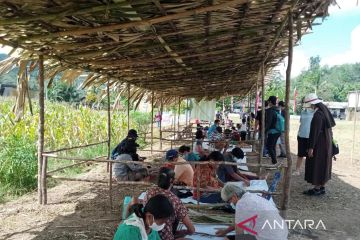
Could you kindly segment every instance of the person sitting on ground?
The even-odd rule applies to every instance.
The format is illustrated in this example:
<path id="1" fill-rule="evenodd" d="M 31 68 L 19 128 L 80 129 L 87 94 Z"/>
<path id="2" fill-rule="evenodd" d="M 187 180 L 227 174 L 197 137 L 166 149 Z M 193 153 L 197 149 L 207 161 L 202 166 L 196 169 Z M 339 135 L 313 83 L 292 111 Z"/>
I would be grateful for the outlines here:
<path id="1" fill-rule="evenodd" d="M 222 185 L 218 180 L 216 176 L 216 171 L 217 165 L 213 163 L 221 160 L 222 155 L 219 151 L 215 151 L 211 153 L 207 158 L 201 158 L 200 161 L 210 161 L 210 163 L 206 164 L 199 165 L 195 165 L 195 176 L 199 176 L 199 188 L 210 190 L 205 192 L 200 190 L 198 195 L 198 191 L 194 188 L 193 194 L 193 198 L 203 203 L 222 203 L 220 192 L 211 192 L 211 190 L 219 190 Z M 193 186 L 196 187 L 198 186 L 198 177 L 194 177 L 194 181 Z"/>
<path id="2" fill-rule="evenodd" d="M 288 227 L 280 228 L 273 228 L 268 224 L 264 224 L 268 222 L 272 223 L 276 222 L 281 223 L 285 221 L 280 215 L 278 210 L 274 204 L 263 197 L 253 193 L 245 192 L 245 190 L 236 183 L 228 183 L 221 189 L 221 196 L 223 201 L 230 203 L 235 210 L 235 226 L 233 225 L 225 229 L 217 230 L 216 235 L 220 237 L 225 235 L 235 230 L 237 237 L 243 236 L 239 239 L 278 240 L 286 240 L 288 235 Z M 246 231 L 254 237 L 249 236 L 245 236 L 243 229 L 238 226 L 238 224 L 247 220 L 253 216 L 257 216 L 256 220 L 256 224 L 251 224 L 255 222 L 255 221 L 246 226 L 253 231 Z"/>
<path id="3" fill-rule="evenodd" d="M 191 151 L 191 148 L 188 146 L 182 145 L 181 147 L 180 145 L 179 152 L 183 157 L 186 161 L 198 161 L 200 159 L 199 155 L 198 155 Z"/>
<path id="4" fill-rule="evenodd" d="M 217 169 L 217 175 L 220 181 L 224 183 L 231 181 L 240 181 L 244 182 L 245 185 L 248 186 L 250 185 L 249 179 L 244 176 L 245 175 L 240 174 L 236 165 L 221 164 Z M 225 161 L 231 163 L 236 163 L 232 154 L 228 152 L 223 155 L 219 156 L 219 161 Z"/>
<path id="5" fill-rule="evenodd" d="M 174 209 L 174 214 L 170 217 L 169 217 L 165 223 L 165 227 L 159 233 L 161 240 L 172 240 L 176 237 L 182 237 L 186 235 L 190 235 L 194 233 L 195 229 L 189 217 L 187 208 L 186 208 L 181 201 L 171 190 L 175 180 L 175 173 L 172 169 L 166 168 L 161 168 L 159 173 L 158 180 L 158 187 L 150 188 L 146 193 L 144 200 L 145 205 L 148 201 L 148 200 L 155 196 L 159 194 L 166 196 L 172 205 Z M 186 226 L 186 230 L 177 231 L 178 226 L 180 221 Z"/>
<path id="6" fill-rule="evenodd" d="M 113 240 L 159 240 L 161 239 L 158 233 L 158 231 L 164 230 L 165 224 L 170 217 L 174 215 L 174 209 L 168 198 L 165 196 L 160 194 L 150 198 L 144 206 L 141 204 L 135 204 L 130 207 L 129 216 L 123 223 L 119 225 L 115 234 Z"/>
<path id="7" fill-rule="evenodd" d="M 224 132 L 224 138 L 228 140 L 231 140 L 232 134 L 232 130 L 228 129 L 225 129 Z"/>
<path id="8" fill-rule="evenodd" d="M 179 185 L 192 186 L 193 183 L 194 171 L 190 164 L 181 164 L 177 165 L 173 164 L 175 165 L 174 169 L 175 175 L 175 180 L 177 185 Z M 186 163 L 187 161 L 181 157 L 179 157 L 178 151 L 174 149 L 171 149 L 166 152 L 166 160 L 172 163 Z"/>
<path id="9" fill-rule="evenodd" d="M 217 171 L 218 177 L 221 181 L 225 183 L 231 181 L 243 181 L 246 187 L 250 185 L 250 180 L 266 179 L 268 175 L 267 174 L 264 176 L 260 177 L 255 173 L 248 171 L 248 167 L 246 166 L 230 165 L 225 164 L 221 164 L 218 169 Z M 239 163 L 246 163 L 246 159 L 245 161 L 243 161 L 245 157 L 244 153 L 241 148 L 237 147 L 234 147 L 231 152 L 228 152 L 224 154 L 224 162 Z"/>
<path id="10" fill-rule="evenodd" d="M 216 128 L 220 126 L 220 121 L 221 120 L 217 119 L 213 122 L 215 123 L 208 129 L 207 134 L 210 139 L 209 135 L 210 137 L 211 135 L 216 129 Z"/>
<path id="11" fill-rule="evenodd" d="M 136 142 L 137 139 L 138 138 L 137 131 L 133 129 L 130 129 L 125 139 L 122 140 L 115 148 L 112 152 L 111 157 L 113 160 L 117 158 L 116 157 L 124 152 L 125 145 L 128 140 L 132 140 L 132 141 Z M 136 143 L 136 147 L 138 147 L 140 146 Z M 134 154 L 133 159 L 136 157 Z M 135 152 L 136 154 L 136 149 Z"/>
<path id="12" fill-rule="evenodd" d="M 117 162 L 112 165 L 112 169 L 114 177 L 117 181 L 141 181 L 147 178 L 148 176 L 148 170 L 142 165 L 133 163 L 125 162 L 123 161 L 134 161 L 133 157 L 132 156 L 136 150 L 136 145 L 135 141 L 130 139 L 126 141 L 121 154 L 117 156 L 115 160 Z"/>

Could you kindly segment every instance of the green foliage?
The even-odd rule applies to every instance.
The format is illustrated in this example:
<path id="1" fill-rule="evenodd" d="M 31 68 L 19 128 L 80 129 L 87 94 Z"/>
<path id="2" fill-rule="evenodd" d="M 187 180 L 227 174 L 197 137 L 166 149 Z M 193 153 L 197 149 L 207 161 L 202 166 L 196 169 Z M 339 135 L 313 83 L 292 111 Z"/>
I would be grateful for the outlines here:
<path id="1" fill-rule="evenodd" d="M 16 118 L 12 112 L 13 99 L 7 98 L 0 98 L 0 142 L 1 146 L 0 151 L 0 202 L 1 200 L 1 195 L 6 195 L 8 192 L 18 194 L 33 190 L 36 186 L 35 173 L 37 160 L 36 151 L 38 119 L 38 103 L 33 101 L 34 117 L 27 110 L 22 121 L 15 123 L 12 119 Z M 46 102 L 45 119 L 45 150 L 52 150 L 66 147 L 77 146 L 107 140 L 107 111 L 94 110 L 83 106 L 76 108 L 67 103 L 58 103 Z M 127 134 L 127 115 L 122 111 L 112 111 L 111 119 L 112 123 L 111 134 L 113 146 L 117 145 Z M 133 112 L 130 119 L 130 126 L 138 130 L 139 135 L 150 130 L 151 117 L 149 113 L 145 113 Z M 106 144 L 81 150 L 69 151 L 64 155 L 93 158 L 107 153 Z M 49 170 L 71 164 L 71 162 L 52 159 L 49 159 Z M 77 167 L 63 172 L 66 175 L 76 174 L 82 171 L 82 167 Z M 146 144 L 143 140 L 142 144 Z"/>
<path id="2" fill-rule="evenodd" d="M 265 90 L 265 99 L 267 99 L 271 96 L 277 96 L 279 100 L 284 100 L 285 98 L 285 80 L 279 72 L 274 72 L 274 74 L 269 83 L 266 85 Z"/>
<path id="3" fill-rule="evenodd" d="M 0 182 L 1 188 L 4 188 L 0 192 L 9 191 L 17 195 L 27 192 L 30 189 L 34 189 L 38 183 L 36 181 L 37 165 L 36 146 L 32 140 L 27 136 L 17 135 L 14 134 L 0 140 L 0 143 L 2 147 L 0 150 Z"/>
<path id="4" fill-rule="evenodd" d="M 296 87 L 299 93 L 298 95 L 299 97 L 298 101 L 307 94 L 313 92 L 317 93 L 317 95 L 326 101 L 333 101 L 346 102 L 347 98 L 348 92 L 353 90 L 360 89 L 360 63 L 352 64 L 343 64 L 343 65 L 328 67 L 330 66 L 320 66 L 320 57 L 311 57 L 309 61 L 310 61 L 310 66 L 307 70 L 302 72 L 297 78 L 292 79 L 292 90 Z"/>
<path id="5" fill-rule="evenodd" d="M 51 88 L 48 89 L 48 98 L 49 100 L 58 101 L 71 102 L 69 103 L 78 102 L 85 98 L 85 94 L 83 90 L 78 90 L 75 85 L 70 85 L 63 82 L 57 81 L 56 81 Z"/>

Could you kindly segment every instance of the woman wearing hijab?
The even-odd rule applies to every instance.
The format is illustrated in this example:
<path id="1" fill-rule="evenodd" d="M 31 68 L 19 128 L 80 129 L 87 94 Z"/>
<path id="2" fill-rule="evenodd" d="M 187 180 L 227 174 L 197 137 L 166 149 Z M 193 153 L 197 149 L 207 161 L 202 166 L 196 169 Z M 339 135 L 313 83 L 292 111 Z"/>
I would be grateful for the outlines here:
<path id="1" fill-rule="evenodd" d="M 311 122 L 309 139 L 308 144 L 308 154 L 305 166 L 305 180 L 315 187 L 303 192 L 304 194 L 317 196 L 320 195 L 325 194 L 325 185 L 330 178 L 331 180 L 332 158 L 332 129 L 335 125 L 335 122 L 328 108 L 323 104 L 322 100 L 318 98 L 316 94 L 312 93 L 305 97 L 304 103 L 309 103 L 314 111 L 313 118 Z"/>

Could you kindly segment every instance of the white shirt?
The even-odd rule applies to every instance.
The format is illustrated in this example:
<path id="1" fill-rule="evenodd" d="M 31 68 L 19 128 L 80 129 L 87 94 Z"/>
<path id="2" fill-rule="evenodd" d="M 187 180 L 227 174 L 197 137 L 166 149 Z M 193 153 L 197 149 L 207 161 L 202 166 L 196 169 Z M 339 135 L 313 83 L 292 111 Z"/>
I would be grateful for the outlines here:
<path id="1" fill-rule="evenodd" d="M 245 232 L 255 236 L 259 240 L 286 240 L 288 235 L 288 227 L 283 219 L 279 214 L 278 209 L 271 202 L 264 198 L 256 194 L 252 194 L 247 192 L 242 197 L 236 204 L 235 223 L 238 224 L 249 219 L 253 217 L 255 221 L 249 221 L 243 224 L 243 225 L 247 227 L 257 234 L 247 231 Z M 283 223 L 283 227 L 279 226 Z M 253 226 L 254 222 L 256 224 Z"/>

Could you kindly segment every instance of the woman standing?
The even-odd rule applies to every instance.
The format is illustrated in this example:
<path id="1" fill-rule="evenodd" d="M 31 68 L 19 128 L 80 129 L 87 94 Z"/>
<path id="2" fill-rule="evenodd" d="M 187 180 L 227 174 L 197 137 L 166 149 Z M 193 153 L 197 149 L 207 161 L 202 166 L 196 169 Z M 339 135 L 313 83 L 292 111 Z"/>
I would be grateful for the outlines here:
<path id="1" fill-rule="evenodd" d="M 323 104 L 322 100 L 318 98 L 316 94 L 312 93 L 305 97 L 304 102 L 311 104 L 311 108 L 315 111 L 311 123 L 308 147 L 308 154 L 305 166 L 305 180 L 315 186 L 313 188 L 303 192 L 305 195 L 320 195 L 325 194 L 325 185 L 330 178 L 331 180 L 332 158 L 332 129 L 335 125 L 335 122 L 328 108 Z"/>
<path id="2" fill-rule="evenodd" d="M 301 111 L 300 120 L 300 124 L 298 132 L 297 140 L 298 144 L 298 156 L 296 165 L 296 169 L 293 173 L 294 176 L 299 176 L 303 160 L 307 155 L 308 146 L 308 142 L 310 131 L 310 127 L 314 112 L 311 108 L 311 104 L 307 103 L 304 103 L 304 98 L 303 100 L 303 110 Z"/>

